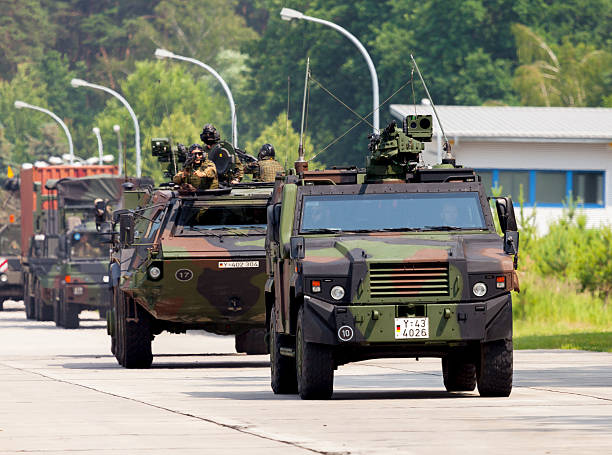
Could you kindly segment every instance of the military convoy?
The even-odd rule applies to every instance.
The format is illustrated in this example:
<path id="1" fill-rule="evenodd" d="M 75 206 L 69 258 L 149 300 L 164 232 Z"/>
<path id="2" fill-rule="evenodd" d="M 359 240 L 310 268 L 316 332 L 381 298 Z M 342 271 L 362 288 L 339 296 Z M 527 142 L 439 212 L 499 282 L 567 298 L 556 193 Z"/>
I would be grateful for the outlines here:
<path id="1" fill-rule="evenodd" d="M 386 357 L 441 357 L 444 385 L 448 391 L 471 391 L 477 386 L 481 396 L 509 396 L 512 385 L 512 305 L 510 291 L 519 289 L 515 270 L 518 251 L 518 231 L 510 198 L 499 198 L 495 201 L 503 238 L 497 232 L 484 187 L 474 170 L 456 166 L 452 157 L 433 169 L 419 164 L 419 154 L 432 135 L 432 116 L 408 116 L 400 129 L 393 123 L 371 139 L 369 160 L 365 171 L 354 168 L 308 171 L 306 162 L 296 162 L 297 174 L 277 178 L 268 210 L 266 308 L 269 333 L 272 390 L 276 393 L 298 393 L 302 399 L 329 399 L 333 392 L 334 370 L 340 365 L 361 360 Z"/>
<path id="2" fill-rule="evenodd" d="M 154 190 L 133 192 L 132 203 L 114 214 L 114 220 L 120 232 L 113 246 L 110 270 L 113 300 L 112 308 L 108 318 L 108 331 L 112 340 L 112 351 L 120 364 L 128 368 L 148 368 L 152 362 L 152 339 L 163 331 L 179 333 L 195 329 L 202 329 L 213 333 L 236 336 L 236 350 L 249 354 L 262 354 L 268 351 L 264 340 L 265 318 L 264 286 L 266 281 L 264 240 L 266 227 L 266 210 L 273 185 L 268 183 L 228 184 L 237 162 L 236 152 L 229 143 L 221 142 L 209 154 L 219 174 L 220 188 L 201 190 L 191 185 L 187 188 L 169 183 Z M 188 159 L 182 147 L 171 148 L 166 139 L 153 139 L 153 155 L 169 166 L 168 178 L 177 172 L 179 163 Z"/>

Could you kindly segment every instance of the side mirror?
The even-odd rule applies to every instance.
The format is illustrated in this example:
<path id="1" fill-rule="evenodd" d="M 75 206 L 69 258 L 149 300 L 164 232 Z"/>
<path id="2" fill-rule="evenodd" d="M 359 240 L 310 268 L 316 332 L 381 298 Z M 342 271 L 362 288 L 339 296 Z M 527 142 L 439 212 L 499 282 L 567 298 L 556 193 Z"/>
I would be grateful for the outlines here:
<path id="1" fill-rule="evenodd" d="M 122 213 L 119 217 L 120 230 L 119 231 L 119 240 L 122 245 L 126 246 L 130 246 L 134 241 L 134 217 L 133 213 Z"/>
<path id="2" fill-rule="evenodd" d="M 278 203 L 273 205 L 268 206 L 267 210 L 267 214 L 269 222 L 268 228 L 271 233 L 271 240 L 277 243 L 279 242 L 279 229 L 280 223 L 281 205 L 282 204 Z"/>
<path id="3" fill-rule="evenodd" d="M 510 197 L 505 197 L 501 198 L 496 198 L 496 206 L 498 217 L 500 223 L 500 227 L 503 233 L 507 231 L 518 231 L 512 200 Z"/>
<path id="4" fill-rule="evenodd" d="M 133 213 L 132 210 L 128 209 L 121 209 L 113 211 L 112 218 L 112 222 L 115 224 L 119 222 L 120 216 L 124 214 L 128 214 Z"/>
<path id="5" fill-rule="evenodd" d="M 305 256 L 305 241 L 303 237 L 291 237 L 290 242 L 290 259 L 303 259 Z"/>
<path id="6" fill-rule="evenodd" d="M 519 252 L 519 233 L 516 231 L 506 231 L 504 234 L 504 251 L 506 254 L 515 255 Z"/>

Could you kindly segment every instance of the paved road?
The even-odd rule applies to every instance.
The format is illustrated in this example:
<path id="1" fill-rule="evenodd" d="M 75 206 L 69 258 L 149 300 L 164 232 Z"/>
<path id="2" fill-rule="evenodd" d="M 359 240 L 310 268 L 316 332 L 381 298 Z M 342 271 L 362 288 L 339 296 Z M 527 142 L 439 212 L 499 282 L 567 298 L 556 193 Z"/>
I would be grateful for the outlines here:
<path id="1" fill-rule="evenodd" d="M 445 453 L 494 454 L 550 453 L 555 454 L 612 453 L 612 354 L 569 351 L 520 351 L 515 353 L 515 386 L 509 399 L 483 399 L 475 393 L 447 394 L 443 388 L 439 360 L 376 360 L 340 367 L 336 377 L 336 392 L 332 401 L 302 401 L 293 396 L 276 396 L 270 391 L 268 357 L 238 355 L 233 352 L 233 339 L 202 334 L 162 335 L 154 341 L 155 361 L 151 370 L 126 370 L 118 367 L 109 350 L 109 341 L 102 322 L 95 319 L 96 313 L 81 314 L 83 328 L 76 330 L 57 329 L 50 323 L 26 321 L 20 304 L 6 303 L 8 311 L 0 312 L 0 453 L 174 454 L 243 453 L 253 454 L 371 453 L 440 454 Z"/>

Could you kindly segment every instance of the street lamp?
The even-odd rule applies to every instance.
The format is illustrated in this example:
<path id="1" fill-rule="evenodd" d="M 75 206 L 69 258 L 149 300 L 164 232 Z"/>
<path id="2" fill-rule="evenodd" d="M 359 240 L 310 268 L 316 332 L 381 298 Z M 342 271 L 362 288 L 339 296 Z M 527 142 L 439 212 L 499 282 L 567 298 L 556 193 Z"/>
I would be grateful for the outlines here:
<path id="1" fill-rule="evenodd" d="M 26 103 L 18 100 L 14 102 L 14 107 L 18 109 L 25 108 L 36 110 L 44 113 L 50 116 L 57 122 L 58 122 L 63 129 L 67 137 L 69 146 L 70 164 L 74 164 L 74 149 L 71 135 L 66 125 L 57 115 L 50 111 L 46 109 Z"/>
<path id="2" fill-rule="evenodd" d="M 228 86 L 218 72 L 208 65 L 200 61 L 193 58 L 181 56 L 173 53 L 167 50 L 158 48 L 154 53 L 155 57 L 159 59 L 170 58 L 189 62 L 197 65 L 209 72 L 217 79 L 222 86 L 228 98 L 230 105 L 230 110 L 232 121 L 232 145 L 237 149 L 237 135 L 236 116 L 234 99 Z"/>
<path id="3" fill-rule="evenodd" d="M 122 144 L 120 131 L 120 127 L 117 123 L 113 127 L 113 131 L 115 132 L 117 136 L 118 146 L 118 164 L 119 174 L 117 175 L 123 175 L 123 161 Z"/>
<path id="4" fill-rule="evenodd" d="M 102 139 L 100 134 L 100 130 L 98 127 L 94 127 L 92 130 L 95 135 L 97 139 L 98 146 L 99 164 L 100 165 L 104 164 L 103 163 L 103 148 Z"/>
<path id="5" fill-rule="evenodd" d="M 314 22 L 328 26 L 338 31 L 348 38 L 359 50 L 365 59 L 369 69 L 372 81 L 373 101 L 373 132 L 378 134 L 379 126 L 379 90 L 377 73 L 373 62 L 366 49 L 356 37 L 342 27 L 332 22 L 309 16 L 306 15 L 299 11 L 288 8 L 282 8 L 280 15 L 283 20 L 290 21 L 295 19 L 299 19 Z"/>
<path id="6" fill-rule="evenodd" d="M 76 88 L 79 87 L 87 87 L 104 91 L 114 96 L 125 106 L 133 120 L 135 132 L 136 160 L 136 173 L 137 177 L 141 177 L 141 157 L 140 134 L 139 124 L 136 116 L 133 110 L 127 101 L 117 92 L 109 88 L 99 85 L 90 83 L 77 78 L 71 80 L 71 85 Z"/>

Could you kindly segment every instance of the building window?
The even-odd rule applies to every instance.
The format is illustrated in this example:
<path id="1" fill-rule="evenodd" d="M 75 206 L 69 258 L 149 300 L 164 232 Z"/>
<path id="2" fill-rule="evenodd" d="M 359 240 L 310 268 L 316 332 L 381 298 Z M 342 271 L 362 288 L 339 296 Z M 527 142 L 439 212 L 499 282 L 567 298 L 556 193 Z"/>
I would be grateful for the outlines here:
<path id="1" fill-rule="evenodd" d="M 535 205 L 553 207 L 563 207 L 572 196 L 583 207 L 605 207 L 604 197 L 605 191 L 605 173 L 601 171 L 569 171 L 481 169 L 476 171 L 480 176 L 488 196 L 492 195 L 491 187 L 502 187 L 502 195 L 510 195 L 517 204 L 519 202 L 521 187 L 523 192 L 523 198 L 525 206 L 531 206 Z"/>
<path id="2" fill-rule="evenodd" d="M 567 195 L 566 172 L 556 172 L 536 171 L 536 204 L 560 204 L 566 199 Z"/>
<path id="3" fill-rule="evenodd" d="M 603 206 L 603 173 L 597 172 L 582 172 L 574 171 L 572 176 L 573 188 L 573 197 L 580 202 L 586 204 L 593 204 Z"/>
<path id="4" fill-rule="evenodd" d="M 514 201 L 518 201 L 520 197 L 522 187 L 524 201 L 527 200 L 530 193 L 530 180 L 528 171 L 505 171 L 499 170 L 498 175 L 497 186 L 501 186 L 503 195 L 510 195 Z"/>

